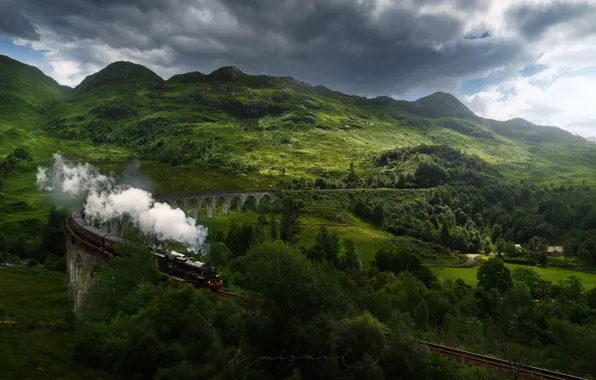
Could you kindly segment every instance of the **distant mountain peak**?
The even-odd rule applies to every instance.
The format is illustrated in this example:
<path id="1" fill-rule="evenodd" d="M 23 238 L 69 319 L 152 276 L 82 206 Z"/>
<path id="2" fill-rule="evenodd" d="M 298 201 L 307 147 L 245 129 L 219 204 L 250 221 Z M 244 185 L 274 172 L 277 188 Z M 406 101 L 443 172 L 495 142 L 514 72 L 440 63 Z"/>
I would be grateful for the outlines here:
<path id="1" fill-rule="evenodd" d="M 516 123 L 518 126 L 523 127 L 529 127 L 536 126 L 536 125 L 524 119 L 520 118 L 514 118 L 507 121 L 509 122 Z"/>
<path id="2" fill-rule="evenodd" d="M 209 76 L 216 79 L 225 80 L 233 80 L 238 77 L 245 74 L 240 70 L 240 69 L 234 66 L 223 66 L 209 74 Z"/>
<path id="3" fill-rule="evenodd" d="M 453 94 L 442 92 L 435 92 L 435 93 L 419 99 L 414 102 L 417 108 L 419 108 L 424 115 L 430 117 L 454 117 L 466 119 L 477 119 L 477 116 L 458 99 Z"/>
<path id="4" fill-rule="evenodd" d="M 162 78 L 145 66 L 126 61 L 118 61 L 110 64 L 98 72 L 88 76 L 75 88 L 75 92 L 83 93 L 99 87 L 112 84 L 141 85 L 161 85 L 164 81 Z"/>

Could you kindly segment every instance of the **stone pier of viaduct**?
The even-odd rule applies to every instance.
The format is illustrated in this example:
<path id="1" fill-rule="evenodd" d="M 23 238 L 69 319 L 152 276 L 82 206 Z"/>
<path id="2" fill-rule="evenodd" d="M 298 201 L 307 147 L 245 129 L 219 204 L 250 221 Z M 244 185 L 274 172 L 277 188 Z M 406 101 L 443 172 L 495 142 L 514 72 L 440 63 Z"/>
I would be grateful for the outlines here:
<path id="1" fill-rule="evenodd" d="M 101 271 L 109 262 L 110 254 L 102 248 L 102 242 L 107 237 L 122 238 L 128 227 L 127 223 L 115 220 L 97 226 L 92 222 L 82 220 L 76 211 L 67 222 L 67 270 L 69 282 L 68 290 L 69 298 L 73 304 L 75 310 L 80 306 L 84 296 L 95 274 Z M 279 196 L 280 191 L 258 191 L 238 192 L 228 191 L 192 193 L 161 195 L 156 197 L 157 202 L 168 203 L 171 207 L 183 210 L 197 220 L 201 219 L 201 211 L 204 205 L 208 219 L 216 217 L 216 210 L 219 205 L 223 214 L 228 214 L 234 204 L 239 209 L 252 198 L 257 206 L 266 198 L 272 200 Z"/>

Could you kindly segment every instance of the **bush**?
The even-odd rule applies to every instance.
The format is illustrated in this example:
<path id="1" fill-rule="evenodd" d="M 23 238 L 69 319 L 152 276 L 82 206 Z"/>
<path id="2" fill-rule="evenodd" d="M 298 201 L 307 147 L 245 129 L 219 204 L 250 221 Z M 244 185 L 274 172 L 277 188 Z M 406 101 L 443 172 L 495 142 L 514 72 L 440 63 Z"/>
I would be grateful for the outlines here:
<path id="1" fill-rule="evenodd" d="M 39 262 L 35 259 L 31 259 L 27 262 L 27 266 L 29 266 L 34 267 L 39 265 Z"/>

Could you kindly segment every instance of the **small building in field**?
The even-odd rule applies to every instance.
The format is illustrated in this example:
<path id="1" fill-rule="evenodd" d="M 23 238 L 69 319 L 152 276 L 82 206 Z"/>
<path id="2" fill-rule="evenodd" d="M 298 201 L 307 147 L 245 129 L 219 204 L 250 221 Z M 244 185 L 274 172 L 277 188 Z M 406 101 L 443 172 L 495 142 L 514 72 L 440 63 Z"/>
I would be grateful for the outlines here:
<path id="1" fill-rule="evenodd" d="M 551 256 L 561 256 L 563 253 L 563 247 L 559 246 L 549 246 L 547 250 L 548 255 Z"/>

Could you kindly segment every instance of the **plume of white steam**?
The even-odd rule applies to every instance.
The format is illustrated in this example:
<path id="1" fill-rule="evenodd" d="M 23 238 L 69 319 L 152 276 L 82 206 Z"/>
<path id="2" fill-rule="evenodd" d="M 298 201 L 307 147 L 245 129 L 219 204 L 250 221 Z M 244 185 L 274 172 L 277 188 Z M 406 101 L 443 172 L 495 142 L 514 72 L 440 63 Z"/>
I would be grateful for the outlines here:
<path id="1" fill-rule="evenodd" d="M 154 236 L 158 239 L 178 242 L 186 245 L 188 249 L 195 252 L 204 246 L 208 228 L 197 224 L 194 219 L 186 216 L 184 211 L 177 209 L 173 209 L 166 203 L 155 202 L 150 193 L 144 190 L 130 186 L 116 184 L 113 177 L 100 174 L 96 168 L 89 164 L 75 164 L 68 162 L 60 153 L 54 153 L 52 168 L 38 167 L 37 178 L 38 188 L 42 191 L 58 191 L 66 194 L 73 198 L 87 192 L 84 208 L 85 216 L 103 223 L 115 219 L 121 219 L 126 216 L 145 234 Z"/>

